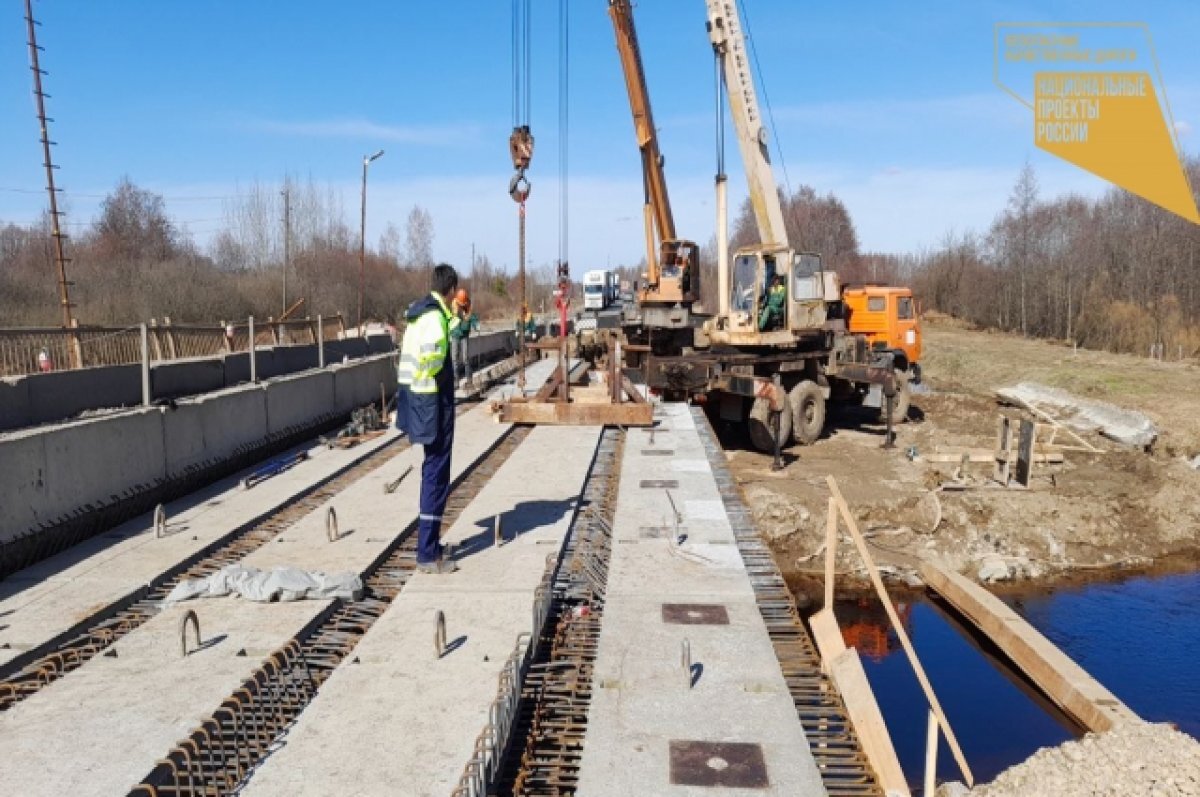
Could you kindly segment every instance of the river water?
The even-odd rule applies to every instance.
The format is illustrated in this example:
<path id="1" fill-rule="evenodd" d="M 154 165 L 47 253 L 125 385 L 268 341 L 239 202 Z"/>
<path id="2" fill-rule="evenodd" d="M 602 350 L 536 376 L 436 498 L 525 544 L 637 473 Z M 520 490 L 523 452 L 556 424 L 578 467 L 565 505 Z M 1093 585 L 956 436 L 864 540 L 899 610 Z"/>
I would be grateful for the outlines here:
<path id="1" fill-rule="evenodd" d="M 1020 614 L 1141 716 L 1151 721 L 1169 721 L 1200 738 L 1200 610 L 1200 572 L 1125 580 L 1004 597 Z M 987 781 L 1044 746 L 1058 745 L 1082 732 L 1010 670 L 1001 653 L 966 634 L 952 614 L 936 602 L 920 595 L 897 601 L 899 612 L 977 781 Z M 927 706 L 912 671 L 878 603 L 872 599 L 838 600 L 837 615 L 848 643 L 858 648 L 903 768 L 916 794 L 923 776 Z M 962 778 L 944 740 L 939 751 L 939 781 Z"/>

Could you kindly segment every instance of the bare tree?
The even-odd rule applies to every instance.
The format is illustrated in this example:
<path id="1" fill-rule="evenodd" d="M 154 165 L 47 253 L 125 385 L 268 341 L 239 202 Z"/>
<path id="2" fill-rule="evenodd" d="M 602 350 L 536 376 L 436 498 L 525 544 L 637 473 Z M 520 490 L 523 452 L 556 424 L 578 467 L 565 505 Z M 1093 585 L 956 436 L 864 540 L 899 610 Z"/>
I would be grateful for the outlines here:
<path id="1" fill-rule="evenodd" d="M 433 258 L 432 251 L 434 236 L 434 228 L 432 218 L 428 212 L 419 205 L 415 205 L 409 213 L 407 221 L 406 252 L 406 265 L 411 268 L 426 268 L 433 265 Z"/>

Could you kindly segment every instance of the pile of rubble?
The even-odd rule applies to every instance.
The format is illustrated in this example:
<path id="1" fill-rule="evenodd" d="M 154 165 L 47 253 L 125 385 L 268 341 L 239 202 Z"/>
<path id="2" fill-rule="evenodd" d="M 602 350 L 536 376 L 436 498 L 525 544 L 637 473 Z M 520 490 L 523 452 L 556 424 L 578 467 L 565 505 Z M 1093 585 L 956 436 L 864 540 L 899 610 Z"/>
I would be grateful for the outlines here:
<path id="1" fill-rule="evenodd" d="M 1142 795 L 1146 797 L 1195 797 L 1200 794 L 1200 743 L 1168 724 L 1122 723 L 1104 734 L 1090 734 L 1077 741 L 1069 741 L 1056 748 L 1044 748 L 1025 761 L 1005 771 L 992 782 L 968 790 L 959 782 L 944 784 L 937 791 L 938 797 L 1031 797 L 1038 795 L 1061 797 L 1085 797 Z"/>

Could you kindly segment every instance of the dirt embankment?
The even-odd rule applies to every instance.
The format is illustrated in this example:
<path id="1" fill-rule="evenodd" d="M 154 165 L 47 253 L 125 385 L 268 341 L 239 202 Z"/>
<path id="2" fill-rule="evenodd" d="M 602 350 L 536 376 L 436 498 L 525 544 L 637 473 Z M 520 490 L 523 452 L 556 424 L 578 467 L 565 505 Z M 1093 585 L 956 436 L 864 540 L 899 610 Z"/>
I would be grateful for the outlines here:
<path id="1" fill-rule="evenodd" d="M 1200 366 L 1184 363 L 1160 363 L 1128 356 L 1081 351 L 1042 342 L 974 331 L 945 322 L 925 325 L 925 383 L 930 392 L 914 396 L 910 420 L 898 427 L 895 449 L 881 450 L 883 430 L 859 413 L 833 413 L 827 436 L 814 446 L 790 448 L 786 470 L 772 474 L 768 457 L 737 444 L 735 430 L 729 459 L 760 528 L 769 535 L 782 569 L 793 574 L 821 570 L 827 498 L 826 475 L 834 475 L 871 544 L 873 556 L 903 578 L 921 558 L 931 557 L 987 581 L 1070 578 L 1121 568 L 1194 567 L 1200 560 L 1200 474 L 1189 462 L 1200 454 Z M 995 388 L 1032 380 L 1146 413 L 1161 430 L 1152 453 L 1130 450 L 1091 434 L 1087 439 L 1103 453 L 1064 452 L 1064 463 L 1036 466 L 1029 490 L 1001 487 L 991 479 L 993 463 L 973 463 L 957 474 L 959 462 L 931 463 L 934 454 L 995 449 L 996 415 L 1022 413 L 996 404 Z M 839 572 L 856 573 L 860 560 L 847 541 L 839 546 Z M 947 481 L 966 489 L 946 489 Z"/>

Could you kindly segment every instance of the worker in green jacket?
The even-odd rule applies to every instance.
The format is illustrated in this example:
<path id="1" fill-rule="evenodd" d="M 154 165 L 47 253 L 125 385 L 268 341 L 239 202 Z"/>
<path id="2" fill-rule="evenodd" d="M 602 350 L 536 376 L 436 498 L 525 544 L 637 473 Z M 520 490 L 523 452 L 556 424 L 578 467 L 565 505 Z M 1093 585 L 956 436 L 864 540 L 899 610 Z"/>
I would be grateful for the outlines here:
<path id="1" fill-rule="evenodd" d="M 787 293 L 785 284 L 782 275 L 775 275 L 759 316 L 759 331 L 766 331 L 781 328 L 784 324 L 786 309 Z"/>
<path id="2" fill-rule="evenodd" d="M 456 294 L 451 308 L 453 317 L 449 332 L 453 348 L 453 357 L 457 378 L 464 382 L 471 379 L 471 368 L 468 350 L 468 341 L 472 331 L 478 331 L 480 327 L 478 315 L 473 311 L 470 297 L 466 288 L 459 288 Z"/>

